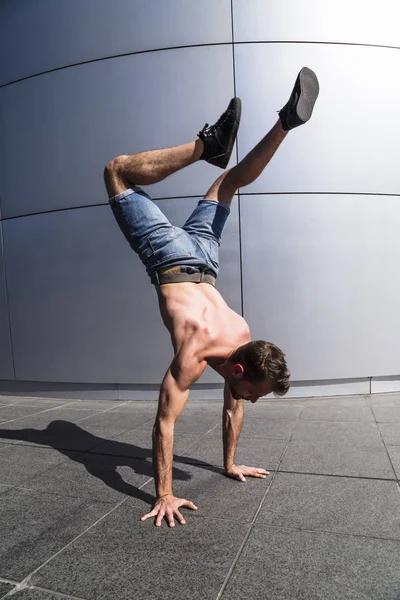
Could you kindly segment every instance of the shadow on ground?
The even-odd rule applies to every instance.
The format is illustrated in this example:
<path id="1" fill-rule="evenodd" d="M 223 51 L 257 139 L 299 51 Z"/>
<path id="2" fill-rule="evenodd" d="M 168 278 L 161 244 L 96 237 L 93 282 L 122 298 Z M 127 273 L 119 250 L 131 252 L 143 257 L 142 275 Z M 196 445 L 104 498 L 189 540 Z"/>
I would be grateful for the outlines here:
<path id="1" fill-rule="evenodd" d="M 0 429 L 0 439 L 9 439 L 36 444 L 53 448 L 71 460 L 83 465 L 89 474 L 103 481 L 105 485 L 128 496 L 134 497 L 152 505 L 156 500 L 155 496 L 150 494 L 123 480 L 117 469 L 124 466 L 132 468 L 137 474 L 146 476 L 150 478 L 153 476 L 151 459 L 153 451 L 131 444 L 107 439 L 94 435 L 75 424 L 67 421 L 55 420 L 48 425 L 43 431 L 29 428 L 17 430 Z M 194 464 L 198 467 L 222 474 L 223 470 L 215 466 L 186 457 L 174 455 L 174 463 Z M 173 479 L 184 480 L 192 479 L 190 474 L 174 466 L 173 471 Z M 103 451 L 99 448 L 106 445 Z"/>

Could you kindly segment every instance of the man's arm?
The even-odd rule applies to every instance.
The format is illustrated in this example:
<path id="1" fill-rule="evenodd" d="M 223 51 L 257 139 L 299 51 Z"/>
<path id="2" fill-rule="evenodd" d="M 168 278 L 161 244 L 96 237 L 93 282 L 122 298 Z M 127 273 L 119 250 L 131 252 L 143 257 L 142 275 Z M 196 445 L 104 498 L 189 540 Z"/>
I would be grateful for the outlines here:
<path id="1" fill-rule="evenodd" d="M 230 470 L 234 465 L 235 453 L 243 422 L 243 412 L 244 414 L 243 400 L 235 400 L 232 396 L 230 390 L 229 385 L 225 380 L 224 394 L 223 417 L 223 440 L 224 462 L 224 468 L 228 474 Z"/>
<path id="2" fill-rule="evenodd" d="M 189 394 L 189 389 L 193 382 L 197 380 L 205 366 L 193 361 L 191 365 L 187 362 L 182 362 L 182 358 L 176 357 L 165 375 L 160 392 L 158 412 L 153 430 L 153 468 L 157 498 L 155 505 L 152 511 L 143 516 L 140 520 L 145 520 L 150 517 L 156 516 L 155 525 L 160 526 L 164 517 L 166 518 L 170 527 L 175 525 L 175 517 L 181 524 L 185 524 L 185 519 L 178 509 L 182 506 L 197 510 L 196 506 L 191 502 L 181 498 L 177 498 L 173 496 L 172 478 L 174 430 L 175 422 L 183 410 Z M 184 371 L 180 365 L 185 364 Z"/>
<path id="3" fill-rule="evenodd" d="M 235 454 L 238 441 L 242 427 L 244 410 L 243 404 L 243 400 L 237 400 L 232 397 L 228 382 L 225 382 L 224 393 L 223 420 L 223 439 L 224 461 L 224 467 L 227 475 L 241 481 L 246 481 L 245 476 L 250 476 L 260 478 L 264 478 L 270 473 L 263 469 L 251 467 L 246 467 L 244 464 L 239 466 L 235 464 Z"/>

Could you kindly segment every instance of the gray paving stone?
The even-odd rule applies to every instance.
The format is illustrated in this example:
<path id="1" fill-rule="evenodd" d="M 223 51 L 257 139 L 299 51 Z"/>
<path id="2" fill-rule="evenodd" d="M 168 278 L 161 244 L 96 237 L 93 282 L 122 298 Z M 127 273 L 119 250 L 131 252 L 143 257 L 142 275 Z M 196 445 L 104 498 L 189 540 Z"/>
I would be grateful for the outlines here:
<path id="1" fill-rule="evenodd" d="M 398 479 L 400 479 L 400 446 L 387 446 L 387 449 Z"/>
<path id="2" fill-rule="evenodd" d="M 53 494 L 80 498 L 97 499 L 101 501 L 116 504 L 127 496 L 138 497 L 146 497 L 151 504 L 155 497 L 137 489 L 152 476 L 152 465 L 150 460 L 139 460 L 88 453 L 72 454 L 65 452 L 70 459 L 55 468 L 49 469 L 44 473 L 26 480 L 24 486 L 31 489 L 40 490 Z M 174 474 L 176 478 L 188 476 L 180 468 L 174 468 Z"/>
<path id="3" fill-rule="evenodd" d="M 314 406 L 335 406 L 345 408 L 363 407 L 368 406 L 368 402 L 367 398 L 363 395 L 356 396 L 331 396 L 319 397 L 303 398 L 298 400 L 294 399 L 295 402 L 302 402 L 305 406 L 309 407 Z"/>
<path id="4" fill-rule="evenodd" d="M 280 467 L 280 471 L 285 471 L 320 474 L 393 479 L 394 473 L 387 456 L 384 446 L 379 447 L 371 445 L 341 444 L 325 442 L 314 443 L 301 440 L 292 440 L 289 444 Z"/>
<path id="5" fill-rule="evenodd" d="M 102 453 L 117 456 L 125 456 L 135 458 L 151 458 L 152 454 L 152 436 L 150 431 L 133 430 L 119 435 L 112 440 L 95 447 L 91 452 Z M 177 455 L 184 453 L 189 448 L 193 446 L 202 436 L 202 434 L 174 434 L 174 454 Z"/>
<path id="6" fill-rule="evenodd" d="M 21 407 L 21 406 L 30 407 L 34 407 L 39 408 L 43 410 L 60 407 L 72 406 L 71 401 L 60 400 L 56 399 L 29 398 L 28 398 L 20 398 L 16 401 L 12 402 L 8 402 L 8 406 Z"/>
<path id="7" fill-rule="evenodd" d="M 285 400 L 285 398 L 270 398 L 279 406 L 290 407 L 294 407 L 302 409 L 307 408 L 319 407 L 327 409 L 331 407 L 343 408 L 363 408 L 368 407 L 368 402 L 364 396 L 327 396 L 329 397 L 294 398 Z M 264 403 L 268 398 L 266 399 L 260 399 L 254 406 L 258 407 Z"/>
<path id="8" fill-rule="evenodd" d="M 238 443 L 235 460 L 236 464 L 244 464 L 248 466 L 253 466 L 261 468 L 274 470 L 278 467 L 279 461 L 286 446 L 287 442 L 283 440 L 279 440 L 241 437 Z M 185 454 L 190 463 L 200 461 L 214 465 L 223 466 L 223 450 L 222 435 L 211 433 L 204 437 L 195 445 L 190 448 Z"/>
<path id="9" fill-rule="evenodd" d="M 38 589 L 32 588 L 25 588 L 12 596 L 12 600 L 62 600 L 63 597 L 49 592 Z M 64 600 L 68 600 L 68 597 L 64 598 Z"/>
<path id="10" fill-rule="evenodd" d="M 209 431 L 221 423 L 222 407 L 220 411 L 216 411 L 214 410 L 209 412 L 197 411 L 186 411 L 185 409 L 178 419 L 175 424 L 175 433 L 199 433 L 203 434 Z M 153 427 L 154 421 L 148 421 L 139 428 L 145 431 L 151 431 Z"/>
<path id="11" fill-rule="evenodd" d="M 265 501 L 257 518 L 257 523 L 267 525 L 338 533 L 355 534 L 400 540 L 400 495 L 396 482 L 313 475 L 306 475 L 278 473 L 272 484 Z"/>
<path id="12" fill-rule="evenodd" d="M 1 598 L 13 589 L 16 586 L 3 582 L 0 581 L 0 598 Z"/>
<path id="13" fill-rule="evenodd" d="M 68 400 L 71 402 L 70 406 L 76 409 L 82 410 L 85 409 L 95 409 L 98 411 L 108 411 L 113 410 L 119 406 L 123 406 L 122 402 L 118 400 L 81 400 Z"/>
<path id="14" fill-rule="evenodd" d="M 28 406 L 11 405 L 7 406 L 0 407 L 0 424 L 33 414 L 42 412 L 44 410 L 43 407 L 32 406 L 30 407 Z"/>
<path id="15" fill-rule="evenodd" d="M 378 426 L 385 444 L 390 445 L 400 445 L 400 423 L 379 423 Z"/>
<path id="16" fill-rule="evenodd" d="M 54 398 L 37 397 L 19 396 L 6 396 L 2 395 L 4 396 L 0 396 L 0 404 L 10 404 L 16 405 L 20 404 L 33 405 L 39 404 L 40 405 L 44 404 L 49 403 L 50 407 L 52 403 L 60 406 L 74 402 L 70 399 Z"/>
<path id="17" fill-rule="evenodd" d="M 4 493 L 11 490 L 10 489 L 14 486 L 10 485 L 4 485 L 0 484 L 0 494 Z"/>
<path id="18" fill-rule="evenodd" d="M 127 432 L 140 426 L 150 420 L 152 425 L 154 421 L 154 416 L 150 413 L 145 413 L 137 414 L 133 413 L 129 416 L 124 413 L 115 413 L 112 411 L 106 411 L 93 416 L 89 416 L 79 421 L 79 427 L 83 430 L 88 432 L 93 435 L 101 438 L 105 441 L 115 438 L 119 434 Z"/>
<path id="19" fill-rule="evenodd" d="M 299 419 L 303 406 L 290 403 L 281 403 L 283 402 L 276 403 L 266 402 L 262 403 L 259 401 L 254 404 L 247 402 L 244 403 L 245 419 L 249 417 L 254 417 L 268 419 L 283 419 L 294 420 Z"/>
<path id="20" fill-rule="evenodd" d="M 256 527 L 252 531 L 225 590 L 221 600 L 252 600 L 256 598 L 272 600 L 397 600 L 400 588 L 400 543 L 396 541 L 381 540 L 331 534 L 324 534 Z"/>
<path id="21" fill-rule="evenodd" d="M 181 465 L 189 476 L 184 480 L 174 480 L 174 494 L 178 497 L 182 497 L 193 502 L 200 509 L 195 513 L 189 512 L 194 518 L 201 517 L 219 518 L 237 522 L 251 522 L 271 481 L 271 476 L 264 479 L 248 477 L 245 483 L 226 476 L 222 468 L 218 469 L 209 465 L 199 464 Z"/>
<path id="22" fill-rule="evenodd" d="M 400 393 L 391 393 L 387 394 L 383 394 L 371 395 L 369 399 L 371 406 L 384 407 L 389 407 L 396 408 L 400 407 Z"/>
<path id="23" fill-rule="evenodd" d="M 55 496 L 19 489 L 12 489 L 0 495 L 0 537 L 2 541 L 0 545 L 0 576 L 6 579 L 21 580 L 110 510 L 110 506 L 95 500 L 90 502 L 86 499 Z"/>
<path id="24" fill-rule="evenodd" d="M 374 417 L 371 410 L 365 401 L 364 406 L 343 406 L 343 404 L 334 403 L 329 404 L 325 401 L 323 405 L 307 406 L 304 407 L 301 414 L 301 419 L 307 420 L 326 421 L 360 422 L 365 421 L 374 421 Z"/>
<path id="25" fill-rule="evenodd" d="M 57 408 L 36 415 L 32 415 L 0 425 L 0 440 L 16 444 L 45 446 L 69 449 L 86 449 L 91 443 L 96 441 L 87 436 L 86 432 L 82 433 L 82 429 L 78 426 L 71 425 L 99 412 L 96 410 L 78 410 L 67 408 Z"/>
<path id="26" fill-rule="evenodd" d="M 158 401 L 149 401 L 118 401 L 115 407 L 111 409 L 114 412 L 123 412 L 127 413 L 134 412 L 140 413 L 141 412 L 152 412 L 155 418 L 157 411 L 158 405 Z M 187 410 L 189 403 L 186 406 L 185 410 Z"/>
<path id="27" fill-rule="evenodd" d="M 91 600 L 184 600 L 215 600 L 248 528 L 244 525 L 210 519 L 189 519 L 189 511 L 185 512 L 188 522 L 186 526 L 177 525 L 171 530 L 166 525 L 157 529 L 150 521 L 140 522 L 139 518 L 147 507 L 130 501 L 118 508 L 34 575 L 31 584 Z"/>
<path id="28" fill-rule="evenodd" d="M 334 443 L 338 445 L 344 444 L 353 444 L 382 447 L 382 441 L 376 424 L 367 422 L 309 421 L 300 419 L 295 426 L 291 440 L 299 440 L 308 441 L 313 443 L 322 442 L 327 442 Z"/>
<path id="29" fill-rule="evenodd" d="M 241 439 L 245 437 L 269 439 L 276 439 L 289 440 L 298 419 L 284 419 L 270 418 L 265 414 L 256 415 L 245 413 L 242 430 L 240 436 Z"/>
<path id="30" fill-rule="evenodd" d="M 11 485 L 20 486 L 35 476 L 63 463 L 68 457 L 55 450 L 44 448 L 34 448 L 12 444 L 0 451 L 0 483 Z"/>
<path id="31" fill-rule="evenodd" d="M 396 422 L 400 426 L 400 406 L 396 407 L 389 407 L 391 406 L 384 407 L 376 405 L 372 406 L 373 413 L 377 422 L 391 422 L 389 423 Z"/>

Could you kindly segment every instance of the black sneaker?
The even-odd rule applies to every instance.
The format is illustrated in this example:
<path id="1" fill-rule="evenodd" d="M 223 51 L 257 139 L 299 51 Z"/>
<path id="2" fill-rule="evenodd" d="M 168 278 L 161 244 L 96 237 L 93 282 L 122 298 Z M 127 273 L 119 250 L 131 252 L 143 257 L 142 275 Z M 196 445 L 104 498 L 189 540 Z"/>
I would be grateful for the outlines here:
<path id="1" fill-rule="evenodd" d="M 279 112 L 279 116 L 284 130 L 287 131 L 306 123 L 311 117 L 314 105 L 317 99 L 319 92 L 319 87 L 318 80 L 315 74 L 311 69 L 304 67 L 299 73 L 297 78 L 291 95 L 287 104 Z"/>
<path id="2" fill-rule="evenodd" d="M 213 126 L 209 126 L 207 122 L 197 136 L 204 142 L 204 150 L 200 160 L 204 160 L 224 170 L 229 162 L 239 125 L 241 114 L 241 99 L 236 97 L 231 100 L 227 109 Z"/>

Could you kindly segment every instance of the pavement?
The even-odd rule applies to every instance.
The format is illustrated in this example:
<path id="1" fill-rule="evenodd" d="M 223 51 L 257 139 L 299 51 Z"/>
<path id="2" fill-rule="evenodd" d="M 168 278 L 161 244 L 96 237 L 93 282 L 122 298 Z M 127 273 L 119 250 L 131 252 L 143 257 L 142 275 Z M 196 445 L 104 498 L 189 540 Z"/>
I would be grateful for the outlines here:
<path id="1" fill-rule="evenodd" d="M 175 427 L 174 493 L 195 502 L 199 511 L 185 510 L 186 525 L 154 527 L 152 521 L 139 522 L 155 500 L 151 460 L 151 432 L 156 410 L 156 402 L 43 399 L 0 396 L 0 599 L 35 600 L 83 599 L 88 600 L 209 600 L 265 599 L 278 600 L 400 600 L 400 394 L 303 399 L 262 399 L 255 404 L 245 403 L 245 418 L 236 463 L 266 468 L 272 472 L 267 479 L 249 479 L 244 483 L 225 477 L 222 468 L 221 416 L 222 402 L 190 400 Z"/>

